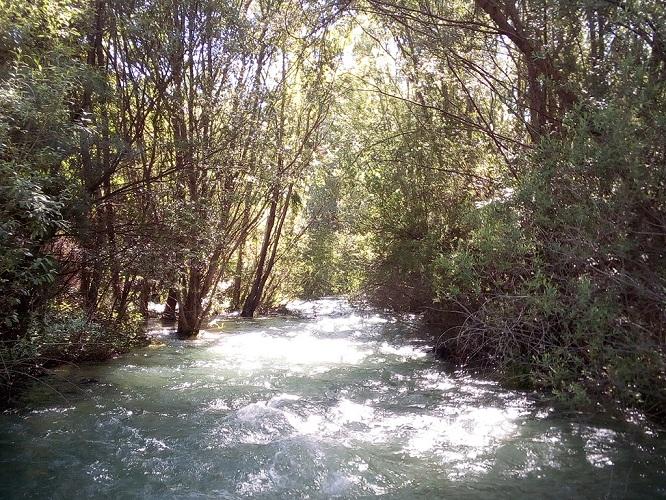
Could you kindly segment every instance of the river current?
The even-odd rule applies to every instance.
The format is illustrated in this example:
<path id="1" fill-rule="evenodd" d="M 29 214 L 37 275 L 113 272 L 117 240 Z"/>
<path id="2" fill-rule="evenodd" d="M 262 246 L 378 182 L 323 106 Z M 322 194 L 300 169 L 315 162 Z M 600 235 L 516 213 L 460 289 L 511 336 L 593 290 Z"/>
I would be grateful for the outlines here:
<path id="1" fill-rule="evenodd" d="M 666 438 L 643 425 L 620 424 L 589 415 L 565 416 L 524 393 L 504 389 L 493 382 L 450 370 L 432 356 L 432 339 L 418 330 L 415 321 L 353 307 L 337 298 L 291 304 L 303 317 L 224 320 L 193 340 L 177 340 L 168 329 L 154 328 L 157 344 L 100 365 L 62 368 L 52 376 L 36 382 L 19 407 L 0 414 L 0 498 L 260 498 L 264 499 L 339 498 L 433 499 L 440 498 L 666 498 Z"/>

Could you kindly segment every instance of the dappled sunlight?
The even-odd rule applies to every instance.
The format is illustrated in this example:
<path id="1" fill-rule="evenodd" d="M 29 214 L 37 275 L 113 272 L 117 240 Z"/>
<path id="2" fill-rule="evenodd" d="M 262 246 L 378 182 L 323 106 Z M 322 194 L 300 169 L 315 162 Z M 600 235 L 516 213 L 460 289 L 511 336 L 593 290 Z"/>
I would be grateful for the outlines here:
<path id="1" fill-rule="evenodd" d="M 338 298 L 332 297 L 327 298 L 322 298 L 315 301 L 309 300 L 294 300 L 287 303 L 287 308 L 292 311 L 309 317 L 328 316 L 351 314 L 355 309 L 348 303 L 342 303 Z"/>
<path id="2" fill-rule="evenodd" d="M 277 500 L 491 498 L 666 498 L 666 0 L 446 0 L 442 1 L 0 0 L 0 498 L 204 498 Z"/>
<path id="3" fill-rule="evenodd" d="M 585 440 L 584 448 L 587 461 L 593 466 L 601 468 L 613 465 L 613 456 L 615 452 L 617 437 L 617 433 L 609 429 L 593 429 L 584 430 L 583 437 Z"/>
<path id="4" fill-rule="evenodd" d="M 426 349 L 407 345 L 398 347 L 389 344 L 385 342 L 380 345 L 379 352 L 381 354 L 389 356 L 396 356 L 400 358 L 409 359 L 424 358 L 427 354 Z"/>
<path id="5" fill-rule="evenodd" d="M 79 392 L 68 392 L 68 404 L 52 400 L 24 415 L 4 416 L 12 421 L 5 429 L 22 445 L 15 459 L 28 464 L 34 450 L 69 467 L 84 453 L 95 454 L 76 481 L 90 480 L 92 485 L 122 483 L 125 493 L 142 481 L 179 488 L 191 480 L 194 489 L 229 498 L 256 496 L 264 498 L 352 498 L 382 495 L 409 499 L 417 486 L 427 499 L 433 493 L 456 497 L 463 492 L 484 495 L 489 484 L 499 484 L 520 496 L 527 490 L 535 497 L 562 492 L 557 479 L 564 471 L 589 493 L 619 466 L 637 484 L 654 484 L 666 475 L 664 464 L 655 458 L 634 469 L 637 456 L 659 457 L 666 447 L 647 451 L 617 430 L 555 419 L 551 408 L 539 406 L 525 394 L 504 390 L 495 382 L 444 370 L 432 357 L 427 341 L 398 334 L 403 326 L 393 318 L 354 309 L 344 302 L 326 299 L 321 303 L 301 303 L 302 310 L 329 312 L 298 318 L 224 321 L 195 340 L 178 340 L 168 328 L 157 327 L 154 333 L 162 347 L 147 349 L 79 374 L 90 382 Z"/>
<path id="6" fill-rule="evenodd" d="M 488 451 L 491 446 L 496 446 L 516 431 L 519 413 L 516 409 L 482 408 L 464 408 L 459 415 L 453 418 L 441 418 L 433 417 L 417 418 L 417 430 L 409 440 L 406 449 L 411 453 L 418 455 L 429 453 L 442 454 L 452 449 L 461 450 L 469 458 L 473 458 L 482 452 Z"/>
<path id="7" fill-rule="evenodd" d="M 313 330 L 329 333 L 353 331 L 361 327 L 364 322 L 360 316 L 353 315 L 346 317 L 335 317 L 318 319 L 312 328 Z"/>
<path id="8" fill-rule="evenodd" d="M 264 332 L 255 332 L 224 338 L 208 349 L 213 354 L 223 354 L 226 363 L 232 362 L 242 369 L 252 369 L 269 364 L 277 363 L 285 367 L 297 367 L 303 365 L 358 364 L 371 353 L 362 344 L 345 338 L 319 338 L 307 332 L 298 333 L 292 336 L 281 336 L 271 335 Z"/>

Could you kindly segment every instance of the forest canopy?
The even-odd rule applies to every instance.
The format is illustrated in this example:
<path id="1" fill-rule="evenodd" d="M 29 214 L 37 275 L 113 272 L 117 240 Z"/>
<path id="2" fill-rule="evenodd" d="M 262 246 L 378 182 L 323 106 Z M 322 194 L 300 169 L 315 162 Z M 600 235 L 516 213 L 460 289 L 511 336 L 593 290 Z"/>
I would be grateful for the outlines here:
<path id="1" fill-rule="evenodd" d="M 180 336 L 194 337 L 213 315 L 236 310 L 243 318 L 278 306 L 290 298 L 346 294 L 398 311 L 419 313 L 438 330 L 440 352 L 463 365 L 481 367 L 516 385 L 547 390 L 557 397 L 580 405 L 603 399 L 665 417 L 666 221 L 666 6 L 660 0 L 370 0 L 301 2 L 293 0 L 0 0 L 0 333 L 4 386 L 51 363 L 107 357 L 142 342 L 142 324 L 151 303 L 163 303 Z"/>

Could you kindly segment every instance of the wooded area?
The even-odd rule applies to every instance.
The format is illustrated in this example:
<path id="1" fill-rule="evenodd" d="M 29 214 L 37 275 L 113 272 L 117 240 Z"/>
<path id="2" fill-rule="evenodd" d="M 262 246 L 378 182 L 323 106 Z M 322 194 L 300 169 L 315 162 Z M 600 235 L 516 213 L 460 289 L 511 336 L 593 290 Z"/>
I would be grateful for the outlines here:
<path id="1" fill-rule="evenodd" d="M 164 303 L 182 337 L 194 337 L 213 315 L 232 310 L 247 318 L 292 298 L 347 294 L 396 311 L 420 313 L 441 332 L 440 353 L 468 366 L 481 367 L 514 385 L 542 389 L 580 406 L 601 400 L 638 408 L 657 418 L 666 417 L 666 5 L 659 0 L 372 0 L 301 2 L 293 0 L 0 0 L 0 297 L 1 379 L 5 387 L 51 363 L 103 358 L 140 344 L 150 302 Z"/>

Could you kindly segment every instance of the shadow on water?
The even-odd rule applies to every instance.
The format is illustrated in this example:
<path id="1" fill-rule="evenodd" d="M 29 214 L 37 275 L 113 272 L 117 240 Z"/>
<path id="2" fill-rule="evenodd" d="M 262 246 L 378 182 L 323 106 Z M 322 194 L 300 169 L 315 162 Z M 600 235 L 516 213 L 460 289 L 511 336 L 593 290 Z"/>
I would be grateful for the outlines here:
<path id="1" fill-rule="evenodd" d="M 653 498 L 666 496 L 666 439 L 644 427 L 565 417 L 520 393 L 503 389 L 493 382 L 447 370 L 431 356 L 432 344 L 410 321 L 358 308 L 336 298 L 291 304 L 298 316 L 223 321 L 194 340 L 178 340 L 170 328 L 154 328 L 155 344 L 103 365 L 61 369 L 47 382 L 62 395 L 39 383 L 26 396 L 23 408 L 0 415 L 0 496 L 15 498 L 121 498 L 357 498 L 378 496 L 384 498 Z"/>

